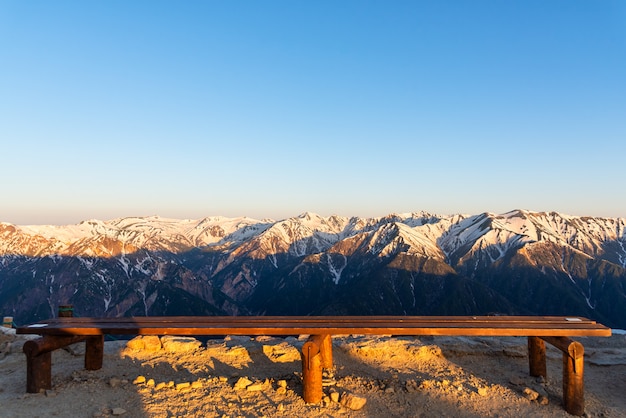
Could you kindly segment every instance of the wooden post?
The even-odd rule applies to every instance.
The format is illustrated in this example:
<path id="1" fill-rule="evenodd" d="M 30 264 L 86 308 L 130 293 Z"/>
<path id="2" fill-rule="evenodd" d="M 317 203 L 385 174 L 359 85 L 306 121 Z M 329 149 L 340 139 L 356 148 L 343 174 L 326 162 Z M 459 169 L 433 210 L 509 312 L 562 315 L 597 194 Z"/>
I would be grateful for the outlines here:
<path id="1" fill-rule="evenodd" d="M 584 367 L 584 350 L 583 345 L 577 342 L 573 342 L 569 347 L 567 353 L 563 352 L 563 387 L 564 405 L 567 412 L 573 415 L 582 416 L 584 413 L 584 381 L 583 377 Z"/>
<path id="2" fill-rule="evenodd" d="M 101 369 L 103 364 L 104 346 L 104 335 L 98 335 L 96 336 L 88 336 L 86 339 L 85 364 L 85 370 L 97 370 Z"/>
<path id="3" fill-rule="evenodd" d="M 73 310 L 73 305 L 59 305 L 58 310 L 58 317 L 73 317 L 73 313 L 74 309 Z"/>
<path id="4" fill-rule="evenodd" d="M 38 393 L 43 389 L 52 389 L 51 376 L 51 352 L 45 352 L 40 354 L 29 356 L 27 352 L 27 365 L 26 388 L 27 393 Z"/>
<path id="5" fill-rule="evenodd" d="M 582 344 L 565 337 L 541 337 L 542 339 L 560 349 L 563 353 L 563 401 L 565 410 L 572 415 L 582 416 L 584 413 L 584 348 Z"/>
<path id="6" fill-rule="evenodd" d="M 303 400 L 307 403 L 317 403 L 321 402 L 323 396 L 322 385 L 322 356 L 319 345 L 310 339 L 303 345 L 301 354 L 302 364 Z"/>
<path id="7" fill-rule="evenodd" d="M 37 393 L 42 389 L 51 389 L 51 352 L 55 350 L 77 342 L 83 341 L 85 336 L 45 336 L 37 339 L 26 341 L 23 346 L 23 351 L 27 358 L 27 369 L 26 384 L 28 393 Z"/>
<path id="8" fill-rule="evenodd" d="M 528 339 L 528 345 L 529 365 L 530 375 L 536 377 L 540 376 L 547 377 L 546 355 L 545 346 L 545 341 L 538 337 L 529 336 Z"/>
<path id="9" fill-rule="evenodd" d="M 331 369 L 333 366 L 332 340 L 332 339 L 330 334 L 324 334 L 322 335 L 314 335 L 309 338 L 316 343 L 320 349 L 322 365 L 322 369 Z"/>

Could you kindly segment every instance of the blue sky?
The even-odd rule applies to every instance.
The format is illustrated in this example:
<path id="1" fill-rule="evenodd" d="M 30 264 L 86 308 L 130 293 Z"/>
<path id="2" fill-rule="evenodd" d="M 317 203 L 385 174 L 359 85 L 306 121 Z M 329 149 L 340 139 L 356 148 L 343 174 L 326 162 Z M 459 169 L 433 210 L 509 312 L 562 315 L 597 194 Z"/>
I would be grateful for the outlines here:
<path id="1" fill-rule="evenodd" d="M 553 210 L 575 215 L 626 217 L 625 165 L 626 145 L 626 1 L 184 1 L 40 1 L 0 0 L 0 220 L 17 224 L 68 224 L 87 219 L 153 215 L 193 219 L 215 215 L 281 219 L 309 211 L 323 215 L 374 216 L 423 210 L 440 214 L 502 212 L 514 209 Z"/>

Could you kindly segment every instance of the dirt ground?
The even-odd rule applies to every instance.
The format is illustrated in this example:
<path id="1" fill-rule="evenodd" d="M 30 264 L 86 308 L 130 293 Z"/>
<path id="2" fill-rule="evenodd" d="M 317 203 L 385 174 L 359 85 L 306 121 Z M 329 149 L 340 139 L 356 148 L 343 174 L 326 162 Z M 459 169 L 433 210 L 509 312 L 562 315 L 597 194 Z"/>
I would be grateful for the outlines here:
<path id="1" fill-rule="evenodd" d="M 384 337 L 348 336 L 333 338 L 334 369 L 324 377 L 325 399 L 319 404 L 306 404 L 302 399 L 300 348 L 306 338 L 238 337 L 203 341 L 180 339 L 179 344 L 161 348 L 138 347 L 137 341 L 106 341 L 103 369 L 96 371 L 83 370 L 83 343 L 53 353 L 53 389 L 37 394 L 25 394 L 26 361 L 21 349 L 23 339 L 4 327 L 0 333 L 0 417 L 273 417 L 570 417 L 562 408 L 561 352 L 548 345 L 548 379 L 529 377 L 525 338 L 403 337 Z M 626 335 L 621 334 L 608 338 L 579 338 L 585 347 L 585 396 L 587 417 L 626 417 Z"/>

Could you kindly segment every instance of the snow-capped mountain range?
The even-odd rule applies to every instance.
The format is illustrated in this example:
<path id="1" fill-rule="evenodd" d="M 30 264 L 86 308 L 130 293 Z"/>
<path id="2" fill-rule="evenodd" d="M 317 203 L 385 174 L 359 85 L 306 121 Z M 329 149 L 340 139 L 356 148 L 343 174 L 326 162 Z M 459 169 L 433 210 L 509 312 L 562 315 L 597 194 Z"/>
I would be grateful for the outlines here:
<path id="1" fill-rule="evenodd" d="M 107 221 L 91 220 L 68 226 L 20 226 L 0 222 L 0 313 L 24 322 L 55 316 L 58 305 L 73 304 L 77 313 L 92 316 L 192 314 L 457 314 L 514 313 L 584 315 L 626 329 L 626 218 L 575 217 L 562 214 L 517 210 L 502 214 L 484 213 L 477 215 L 435 215 L 423 212 L 388 215 L 380 218 L 324 217 L 309 213 L 278 221 L 243 218 L 210 217 L 198 220 L 182 220 L 153 217 L 132 217 Z"/>

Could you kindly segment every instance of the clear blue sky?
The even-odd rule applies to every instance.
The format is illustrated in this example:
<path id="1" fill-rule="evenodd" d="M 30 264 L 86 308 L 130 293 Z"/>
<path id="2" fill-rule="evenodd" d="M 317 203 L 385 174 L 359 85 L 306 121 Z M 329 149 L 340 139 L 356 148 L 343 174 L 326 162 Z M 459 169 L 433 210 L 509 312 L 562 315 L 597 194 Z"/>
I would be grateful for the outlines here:
<path id="1" fill-rule="evenodd" d="M 440 214 L 502 212 L 514 209 L 553 210 L 575 215 L 626 217 L 626 2 L 621 0 L 461 1 L 46 1 L 0 0 L 0 221 L 22 224 L 69 224 L 83 220 L 152 215 L 193 219 L 215 215 L 283 219 L 308 210 L 322 215 L 369 216 L 424 210 Z"/>

